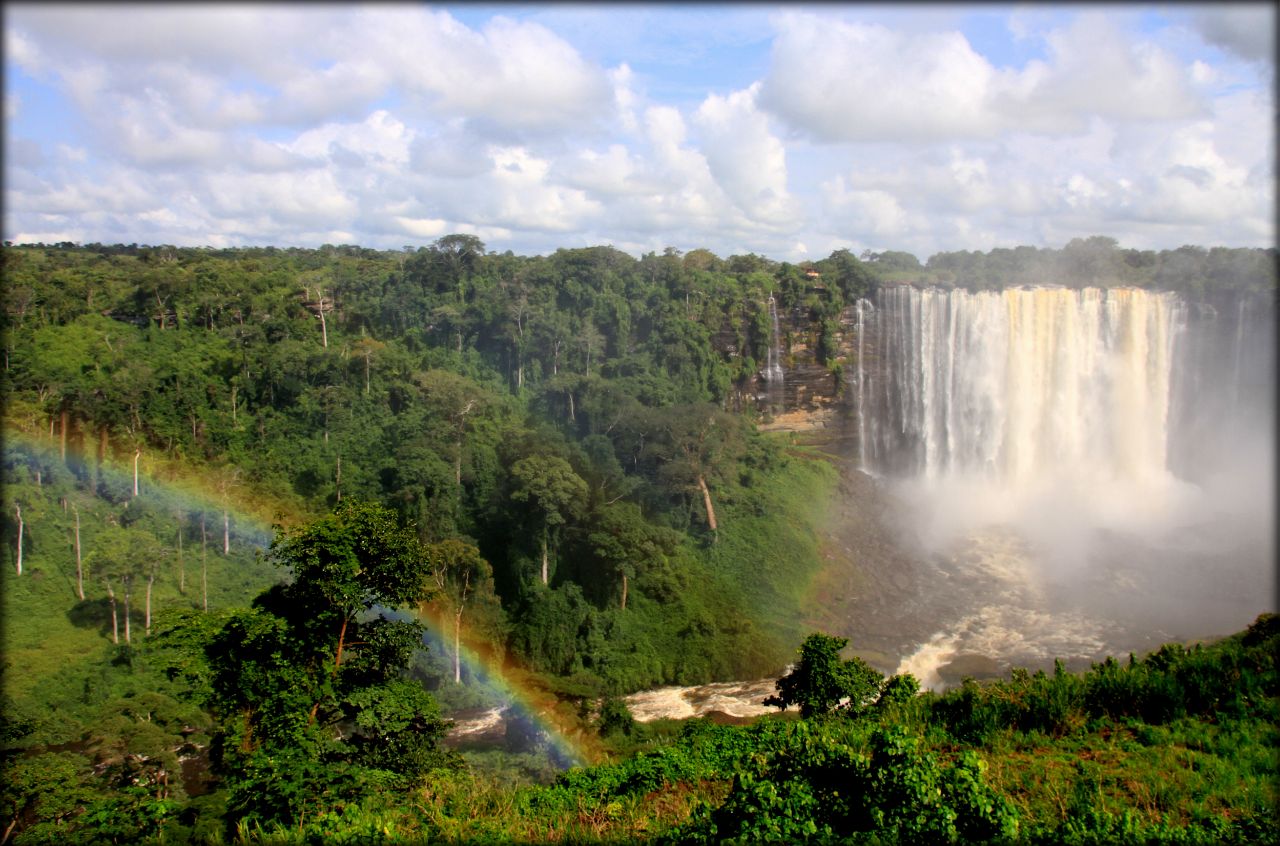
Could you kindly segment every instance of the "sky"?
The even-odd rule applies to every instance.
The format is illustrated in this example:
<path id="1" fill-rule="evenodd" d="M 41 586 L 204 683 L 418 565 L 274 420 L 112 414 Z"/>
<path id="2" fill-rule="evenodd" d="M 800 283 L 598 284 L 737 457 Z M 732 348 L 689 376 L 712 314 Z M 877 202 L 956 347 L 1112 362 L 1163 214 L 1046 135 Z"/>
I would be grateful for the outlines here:
<path id="1" fill-rule="evenodd" d="M 706 248 L 721 256 L 751 253 L 789 262 L 823 258 L 838 249 L 932 253 L 1024 245 L 1059 248 L 1074 238 L 1105 234 L 1134 249 L 1276 245 L 1274 5 L 1192 5 L 550 4 L 6 4 L 4 8 L 4 240 L 209 246 L 354 244 L 381 249 L 425 246 L 447 233 L 475 234 L 492 250 L 534 255 L 565 247 L 610 245 L 633 254 Z"/>

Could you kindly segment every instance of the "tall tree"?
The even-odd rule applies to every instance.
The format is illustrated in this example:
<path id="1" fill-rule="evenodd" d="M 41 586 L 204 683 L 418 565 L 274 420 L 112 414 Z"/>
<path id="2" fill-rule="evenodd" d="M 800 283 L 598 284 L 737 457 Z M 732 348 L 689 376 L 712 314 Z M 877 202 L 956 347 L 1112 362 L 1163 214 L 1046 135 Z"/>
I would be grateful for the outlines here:
<path id="1" fill-rule="evenodd" d="M 90 563 L 107 590 L 112 611 L 113 643 L 119 643 L 119 632 L 115 586 L 121 586 L 124 608 L 124 634 L 126 643 L 131 643 L 131 598 L 135 581 L 153 571 L 163 558 L 164 550 L 159 541 L 147 531 L 136 527 L 127 529 L 117 525 L 111 525 L 98 534 Z M 150 592 L 148 588 L 148 604 Z"/>
<path id="2" fill-rule="evenodd" d="M 221 720 L 226 753 L 219 767 L 230 784 L 229 810 L 234 820 L 294 822 L 306 806 L 323 808 L 353 798 L 366 784 L 400 778 L 402 787 L 451 759 L 436 745 L 446 726 L 429 694 L 402 674 L 416 649 L 421 649 L 422 624 L 386 613 L 394 608 L 410 608 L 429 598 L 433 587 L 428 560 L 412 528 L 398 525 L 392 512 L 382 507 L 348 501 L 338 512 L 278 535 L 270 547 L 273 560 L 291 569 L 292 581 L 260 595 L 253 611 L 235 615 L 209 646 L 214 704 Z"/>
<path id="3" fill-rule="evenodd" d="M 510 469 L 513 481 L 512 500 L 529 504 L 540 523 L 541 581 L 543 585 L 549 584 L 549 548 L 556 530 L 579 512 L 585 504 L 587 496 L 587 485 L 567 461 L 556 456 L 535 454 L 518 460 Z"/>
<path id="4" fill-rule="evenodd" d="M 464 613 L 473 605 L 492 612 L 497 606 L 491 565 L 482 557 L 478 549 L 472 545 L 456 539 L 449 539 L 426 547 L 426 554 L 435 590 L 435 598 L 431 601 L 453 620 L 453 673 L 455 685 L 461 683 L 461 635 Z"/>

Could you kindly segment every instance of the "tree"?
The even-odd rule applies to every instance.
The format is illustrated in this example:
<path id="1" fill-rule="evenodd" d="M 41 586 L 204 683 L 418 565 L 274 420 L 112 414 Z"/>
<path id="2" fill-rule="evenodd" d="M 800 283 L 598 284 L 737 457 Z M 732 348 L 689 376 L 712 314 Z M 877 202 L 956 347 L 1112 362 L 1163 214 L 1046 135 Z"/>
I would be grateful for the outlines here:
<path id="1" fill-rule="evenodd" d="M 434 603 L 440 605 L 453 619 L 453 667 L 455 684 L 461 684 L 461 633 L 463 616 L 469 605 L 482 607 L 492 612 L 497 606 L 491 565 L 481 555 L 478 549 L 472 545 L 456 539 L 451 539 L 427 546 L 425 551 L 436 592 Z"/>
<path id="2" fill-rule="evenodd" d="M 678 542 L 678 536 L 673 532 L 650 525 L 644 518 L 640 508 L 633 503 L 624 502 L 605 506 L 596 511 L 586 538 L 592 557 L 601 565 L 601 576 L 617 578 L 619 582 L 619 609 L 626 611 L 630 580 L 644 570 L 653 566 L 665 556 L 673 553 Z"/>
<path id="3" fill-rule="evenodd" d="M 92 568 L 102 580 L 107 591 L 112 613 L 113 643 L 119 643 L 119 632 L 115 586 L 120 585 L 123 591 L 125 643 L 131 643 L 131 594 L 135 579 L 152 573 L 164 555 L 164 549 L 155 537 L 145 530 L 114 525 L 108 527 L 97 536 L 91 559 Z M 148 589 L 148 612 L 150 593 Z"/>
<path id="4" fill-rule="evenodd" d="M 549 547 L 553 531 L 562 525 L 582 508 L 587 498 L 587 484 L 563 458 L 547 455 L 532 455 L 515 462 L 510 471 L 515 485 L 510 497 L 515 501 L 528 503 L 541 519 L 541 580 L 544 585 L 549 584 Z"/>
<path id="5" fill-rule="evenodd" d="M 77 595 L 80 600 L 85 600 L 84 585 L 84 572 L 82 555 L 79 511 L 76 503 L 71 504 L 74 515 L 73 546 L 76 561 Z"/>
<path id="6" fill-rule="evenodd" d="M 17 525 L 16 538 L 16 575 L 22 576 L 23 554 L 23 539 L 25 527 L 21 511 L 20 503 L 15 501 L 15 517 Z"/>
<path id="7" fill-rule="evenodd" d="M 353 345 L 354 353 L 363 360 L 363 373 L 364 377 L 363 394 L 368 397 L 370 386 L 370 371 L 371 359 L 386 348 L 385 344 L 371 337 L 362 335 Z"/>
<path id="8" fill-rule="evenodd" d="M 764 704 L 785 709 L 791 705 L 800 705 L 802 718 L 829 712 L 847 699 L 846 708 L 857 712 L 880 691 L 882 675 L 857 657 L 844 662 L 838 654 L 848 643 L 847 639 L 816 633 L 807 637 L 799 649 L 799 659 L 792 672 L 776 681 L 778 693 L 765 699 Z"/>
<path id="9" fill-rule="evenodd" d="M 718 523 L 707 479 L 723 465 L 731 465 L 742 448 L 740 422 L 711 404 L 690 404 L 652 410 L 649 414 L 649 422 L 654 436 L 645 449 L 658 462 L 657 477 L 685 495 L 695 494 L 702 500 L 707 526 L 714 540 L 718 529 Z"/>
<path id="10" fill-rule="evenodd" d="M 229 808 L 233 819 L 293 822 L 307 809 L 345 801 L 373 784 L 402 784 L 452 760 L 436 746 L 446 727 L 432 698 L 403 672 L 420 647 L 424 626 L 393 611 L 429 599 L 433 589 L 428 560 L 412 526 L 398 526 L 393 512 L 381 506 L 348 501 L 337 512 L 290 531 L 281 531 L 271 545 L 271 558 L 290 569 L 292 581 L 259 595 L 252 611 L 236 614 L 215 637 L 208 650 L 212 676 L 212 700 L 221 722 L 223 757 L 218 765 L 231 786 Z"/>

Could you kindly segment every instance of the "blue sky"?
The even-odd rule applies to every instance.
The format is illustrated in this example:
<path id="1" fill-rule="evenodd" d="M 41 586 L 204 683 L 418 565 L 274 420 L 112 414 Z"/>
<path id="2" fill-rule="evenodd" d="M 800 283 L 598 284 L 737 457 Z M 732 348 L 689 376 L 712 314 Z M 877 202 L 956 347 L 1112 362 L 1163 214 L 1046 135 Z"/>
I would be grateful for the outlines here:
<path id="1" fill-rule="evenodd" d="M 552 4 L 82 5 L 9 3 L 5 8 L 5 240 L 304 246 L 347 243 L 383 248 L 422 245 L 452 231 L 478 235 L 492 249 L 528 254 L 605 243 L 636 253 L 706 247 L 723 256 L 751 252 L 792 261 L 826 256 L 834 249 L 907 249 L 924 259 L 937 251 L 1021 245 L 1060 247 L 1073 238 L 1105 233 L 1134 248 L 1275 244 L 1274 15 L 1272 5 L 740 5 Z"/>

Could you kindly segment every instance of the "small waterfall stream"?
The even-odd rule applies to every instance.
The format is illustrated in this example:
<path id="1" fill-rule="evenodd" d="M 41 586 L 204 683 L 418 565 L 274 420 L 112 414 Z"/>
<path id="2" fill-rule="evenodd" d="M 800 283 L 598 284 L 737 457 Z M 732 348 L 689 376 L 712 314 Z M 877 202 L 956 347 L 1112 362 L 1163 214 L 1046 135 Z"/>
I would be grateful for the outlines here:
<path id="1" fill-rule="evenodd" d="M 781 363 L 780 330 L 775 297 L 770 293 L 767 302 L 771 326 L 771 338 L 766 354 L 766 364 L 763 374 L 765 381 L 769 406 L 774 411 L 780 411 L 783 405 L 785 376 Z"/>

